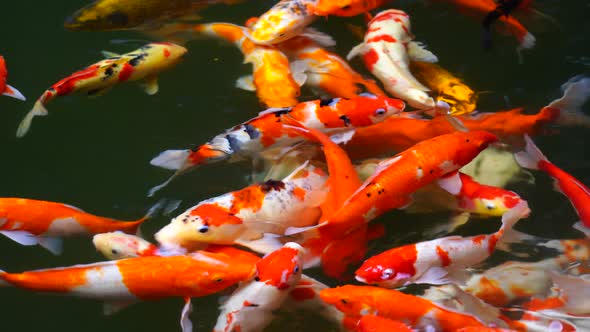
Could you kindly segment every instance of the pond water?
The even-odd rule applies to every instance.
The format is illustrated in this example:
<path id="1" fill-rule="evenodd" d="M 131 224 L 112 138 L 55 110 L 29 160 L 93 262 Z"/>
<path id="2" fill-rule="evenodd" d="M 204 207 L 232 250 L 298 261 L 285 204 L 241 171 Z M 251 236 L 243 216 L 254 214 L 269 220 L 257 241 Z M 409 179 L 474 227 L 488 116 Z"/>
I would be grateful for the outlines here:
<path id="1" fill-rule="evenodd" d="M 262 110 L 254 94 L 234 88 L 235 79 L 249 73 L 251 66 L 242 64 L 242 55 L 232 46 L 206 39 L 189 42 L 185 62 L 160 76 L 160 93 L 150 97 L 134 84 L 122 84 L 100 98 L 90 98 L 80 95 L 58 99 L 49 105 L 50 116 L 36 119 L 30 133 L 23 139 L 14 138 L 17 124 L 45 89 L 58 80 L 100 59 L 102 50 L 125 53 L 149 41 L 149 37 L 133 31 L 101 32 L 71 32 L 63 28 L 63 19 L 88 2 L 82 0 L 6 2 L 0 14 L 3 30 L 0 52 L 6 59 L 9 72 L 9 83 L 18 88 L 29 100 L 22 102 L 9 98 L 0 98 L 1 196 L 34 198 L 71 204 L 96 214 L 123 219 L 139 219 L 158 198 L 146 198 L 146 190 L 166 179 L 169 172 L 150 166 L 149 160 L 163 150 L 200 144 L 223 130 L 252 117 Z M 590 1 L 537 0 L 537 9 L 557 20 L 559 27 L 543 19 L 531 18 L 524 23 L 537 38 L 536 48 L 523 52 L 524 62 L 519 65 L 513 37 L 494 34 L 494 49 L 483 52 L 479 22 L 460 14 L 449 4 L 402 0 L 386 5 L 406 10 L 410 14 L 416 39 L 425 43 L 439 57 L 441 65 L 460 76 L 475 90 L 489 92 L 481 95 L 478 109 L 485 111 L 494 111 L 521 106 L 532 114 L 561 94 L 559 87 L 572 76 L 589 73 Z M 135 305 L 113 316 L 103 317 L 101 303 L 73 298 L 41 295 L 13 289 L 2 289 L 2 331 L 177 331 L 182 300 L 173 299 Z M 510 187 L 529 200 L 533 214 L 516 227 L 536 235 L 557 238 L 581 237 L 570 226 L 578 219 L 566 198 L 553 190 L 548 177 L 537 173 L 535 185 L 522 183 Z M 250 172 L 246 164 L 217 164 L 186 175 L 164 190 L 159 196 L 182 200 L 181 210 L 201 200 L 243 187 Z M 38 247 L 24 247 L 0 237 L 0 269 L 16 271 L 94 262 L 102 259 L 87 238 L 66 240 L 64 254 L 58 258 Z M 569 128 L 558 135 L 540 137 L 535 140 L 550 159 L 588 185 L 590 178 L 590 131 L 586 128 Z M 419 239 L 406 234 L 418 234 L 434 219 L 442 220 L 449 215 L 410 215 L 394 211 L 378 219 L 388 225 L 388 234 L 372 252 Z M 256 0 L 230 6 L 218 5 L 202 12 L 203 22 L 225 21 L 239 24 L 271 7 L 274 2 Z M 360 41 L 345 27 L 347 23 L 363 25 L 362 18 L 332 18 L 316 23 L 317 28 L 330 34 L 337 40 L 336 51 L 343 56 Z M 197 331 L 210 330 L 217 316 L 217 297 L 194 300 L 195 309 L 192 318 Z M 281 318 L 271 329 L 310 331 L 329 328 L 306 315 Z M 475 221 L 459 233 L 474 234 L 492 231 L 498 224 Z M 143 231 L 148 237 L 169 221 L 165 216 L 145 223 Z M 351 63 L 359 72 L 364 69 L 359 60 Z M 302 100 L 313 98 L 309 91 L 303 91 Z M 590 114 L 590 103 L 583 109 Z M 333 286 L 334 281 L 322 279 Z"/>

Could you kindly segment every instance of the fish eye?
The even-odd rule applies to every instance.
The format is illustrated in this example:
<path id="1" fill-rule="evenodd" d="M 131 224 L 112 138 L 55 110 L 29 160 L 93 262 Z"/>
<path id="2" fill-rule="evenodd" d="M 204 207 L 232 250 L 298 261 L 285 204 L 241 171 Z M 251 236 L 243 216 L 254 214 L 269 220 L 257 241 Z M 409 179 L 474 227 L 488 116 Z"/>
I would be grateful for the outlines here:
<path id="1" fill-rule="evenodd" d="M 383 271 L 381 277 L 382 280 L 386 280 L 390 279 L 393 275 L 394 272 L 393 269 L 389 268 L 384 270 Z"/>
<path id="2" fill-rule="evenodd" d="M 260 278 L 257 276 L 253 279 L 258 282 L 259 280 L 260 282 Z"/>
<path id="3" fill-rule="evenodd" d="M 380 109 L 375 110 L 375 115 L 379 116 L 384 115 L 386 114 L 386 110 L 382 108 L 378 108 Z"/>
<path id="4" fill-rule="evenodd" d="M 204 225 L 199 228 L 198 227 L 198 231 L 201 233 L 205 233 L 208 232 L 209 228 L 208 226 Z"/>
<path id="5" fill-rule="evenodd" d="M 348 304 L 349 302 L 345 299 L 341 299 L 341 302 L 344 304 Z"/>
<path id="6" fill-rule="evenodd" d="M 495 205 L 494 205 L 490 203 L 488 203 L 487 205 L 486 203 L 486 207 L 488 210 L 492 210 L 495 209 Z"/>
<path id="7" fill-rule="evenodd" d="M 215 282 L 221 282 L 225 279 L 221 278 L 217 278 L 216 280 L 215 278 Z"/>
<path id="8" fill-rule="evenodd" d="M 351 8 L 351 6 L 349 5 L 344 5 L 346 6 L 342 6 L 341 9 L 343 10 L 347 10 Z"/>
<path id="9" fill-rule="evenodd" d="M 296 265 L 293 271 L 294 273 L 298 273 L 299 271 L 299 265 Z"/>
<path id="10" fill-rule="evenodd" d="M 114 249 L 111 249 L 111 253 L 114 255 L 118 255 L 119 254 L 118 250 Z"/>

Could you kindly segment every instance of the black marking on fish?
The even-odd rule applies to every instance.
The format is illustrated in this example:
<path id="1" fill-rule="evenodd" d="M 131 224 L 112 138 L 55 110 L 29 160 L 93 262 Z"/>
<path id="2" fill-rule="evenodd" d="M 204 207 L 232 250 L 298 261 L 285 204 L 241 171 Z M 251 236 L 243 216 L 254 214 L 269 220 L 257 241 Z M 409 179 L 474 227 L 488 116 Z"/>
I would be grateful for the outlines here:
<path id="1" fill-rule="evenodd" d="M 240 149 L 240 141 L 231 135 L 226 135 L 225 138 L 228 141 L 230 149 L 233 152 L 239 151 Z"/>
<path id="2" fill-rule="evenodd" d="M 112 66 L 108 68 L 104 71 L 104 76 L 102 78 L 103 81 L 106 80 L 111 77 L 114 73 L 113 67 Z"/>
<path id="3" fill-rule="evenodd" d="M 129 17 L 125 13 L 117 11 L 108 15 L 106 18 L 109 21 L 114 25 L 119 27 L 123 27 L 127 25 L 129 21 Z"/>
<path id="4" fill-rule="evenodd" d="M 329 106 L 332 104 L 335 98 L 323 99 L 325 98 L 321 99 L 320 100 L 320 107 Z"/>
<path id="5" fill-rule="evenodd" d="M 285 184 L 283 181 L 273 180 L 272 179 L 260 184 L 260 186 L 261 190 L 265 193 L 267 193 L 274 190 L 275 191 L 279 191 L 285 189 Z"/>
<path id="6" fill-rule="evenodd" d="M 147 53 L 142 53 L 134 57 L 130 60 L 128 62 L 131 66 L 136 67 L 140 62 L 144 60 L 144 59 L 147 55 Z"/>
<path id="7" fill-rule="evenodd" d="M 249 124 L 244 124 L 244 130 L 248 135 L 250 138 L 251 139 L 255 139 L 259 137 L 260 135 L 259 131 L 253 126 Z"/>
<path id="8" fill-rule="evenodd" d="M 287 107 L 283 108 L 281 108 L 274 111 L 273 113 L 275 116 L 276 117 L 281 117 L 283 115 L 287 114 L 291 112 L 291 108 Z"/>
<path id="9" fill-rule="evenodd" d="M 341 119 L 344 123 L 344 125 L 348 127 L 349 126 L 351 125 L 351 121 L 349 117 L 345 115 L 342 115 L 338 118 Z"/>

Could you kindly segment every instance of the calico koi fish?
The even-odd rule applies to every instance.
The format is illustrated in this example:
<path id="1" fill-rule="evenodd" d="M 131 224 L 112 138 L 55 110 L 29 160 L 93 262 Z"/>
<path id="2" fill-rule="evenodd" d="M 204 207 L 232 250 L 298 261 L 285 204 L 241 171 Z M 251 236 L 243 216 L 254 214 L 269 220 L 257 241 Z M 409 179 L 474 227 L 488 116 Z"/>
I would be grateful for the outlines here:
<path id="1" fill-rule="evenodd" d="M 418 81 L 411 73 L 409 69 L 409 59 L 433 62 L 438 61 L 435 55 L 424 49 L 422 45 L 412 41 L 413 37 L 410 31 L 410 22 L 409 17 L 404 11 L 392 9 L 378 13 L 369 23 L 363 42 L 352 49 L 347 56 L 347 61 L 360 54 L 368 70 L 382 82 L 386 91 L 393 95 L 406 101 L 410 106 L 422 110 L 430 110 L 436 106 L 434 101 L 426 92 L 430 90 Z"/>
<path id="2" fill-rule="evenodd" d="M 282 0 L 277 3 L 269 10 L 260 16 L 259 19 L 250 26 L 250 31 L 247 37 L 253 42 L 260 45 L 266 45 L 279 43 L 306 32 L 303 30 L 317 18 L 310 12 L 317 0 Z M 308 35 L 316 35 L 315 31 L 307 31 Z"/>
<path id="3" fill-rule="evenodd" d="M 360 74 L 353 70 L 346 61 L 335 54 L 324 49 L 310 38 L 302 36 L 297 36 L 279 44 L 278 47 L 294 61 L 292 64 L 303 63 L 304 65 L 305 84 L 314 88 L 319 89 L 334 97 L 353 98 L 360 93 L 359 85 L 361 85 L 370 93 L 383 96 L 385 94 L 373 80 L 363 78 Z"/>
<path id="4" fill-rule="evenodd" d="M 155 234 L 156 240 L 165 248 L 193 248 L 204 243 L 229 245 L 236 243 L 258 251 L 256 244 L 262 245 L 266 241 L 263 237 L 265 233 L 282 234 L 287 227 L 296 225 L 301 227 L 315 224 L 320 217 L 321 213 L 319 206 L 324 200 L 326 195 L 325 184 L 327 177 L 324 171 L 312 165 L 305 164 L 282 181 L 270 180 L 263 183 L 254 184 L 240 190 L 227 193 L 223 195 L 203 201 L 174 218 L 170 223 Z"/>
<path id="5" fill-rule="evenodd" d="M 126 222 L 90 214 L 72 206 L 61 203 L 19 198 L 0 198 L 0 234 L 1 234 L 22 245 L 30 246 L 38 244 L 56 255 L 62 252 L 62 237 L 97 234 L 119 230 L 126 233 L 136 233 L 142 223 L 151 217 L 159 208 L 159 203 L 152 207 L 146 216 L 136 221 L 130 221 Z"/>
<path id="6" fill-rule="evenodd" d="M 412 283 L 442 284 L 454 279 L 462 279 L 462 272 L 464 268 L 473 266 L 482 262 L 492 254 L 505 232 L 511 229 L 516 222 L 531 213 L 525 200 L 521 202 L 502 216 L 502 226 L 499 231 L 489 235 L 483 235 L 468 237 L 454 236 L 437 239 L 391 249 L 366 260 L 356 272 L 356 279 L 364 283 L 378 285 L 389 288 L 393 288 Z"/>
<path id="7" fill-rule="evenodd" d="M 12 86 L 7 84 L 6 82 L 8 74 L 6 67 L 4 56 L 0 56 L 0 94 L 24 101 L 26 99 L 22 93 Z"/>
<path id="8" fill-rule="evenodd" d="M 393 320 L 401 320 L 417 328 L 429 328 L 444 332 L 453 332 L 460 328 L 468 326 L 486 326 L 473 316 L 452 311 L 423 298 L 405 294 L 399 291 L 369 286 L 362 286 L 346 285 L 340 287 L 332 288 L 321 291 L 320 296 L 327 303 L 332 305 L 345 314 L 343 322 L 344 327 L 353 330 L 361 318 L 366 315 L 374 315 Z"/>
<path id="9" fill-rule="evenodd" d="M 141 80 L 146 92 L 150 95 L 157 93 L 158 89 L 157 76 L 160 72 L 170 69 L 181 61 L 183 56 L 188 51 L 184 47 L 170 43 L 150 43 L 132 52 L 121 55 L 109 52 L 105 53 L 108 57 L 82 70 L 78 71 L 54 84 L 39 97 L 33 108 L 24 118 L 19 125 L 17 132 L 17 137 L 22 137 L 27 133 L 32 121 L 35 116 L 46 116 L 48 113 L 45 105 L 55 98 L 79 92 L 86 92 L 90 95 L 100 95 L 105 93 L 118 83 Z"/>
<path id="10" fill-rule="evenodd" d="M 101 300 L 105 301 L 105 313 L 112 313 L 138 301 L 156 300 L 168 297 L 180 297 L 186 299 L 181 319 L 182 332 L 192 332 L 192 324 L 188 316 L 192 309 L 191 297 L 201 297 L 216 293 L 240 282 L 250 279 L 256 271 L 251 263 L 242 262 L 227 255 L 204 252 L 197 252 L 187 256 L 158 257 L 158 256 L 144 257 L 59 268 L 15 273 L 0 272 L 0 282 L 2 286 L 11 286 L 37 292 L 53 293 Z"/>
<path id="11" fill-rule="evenodd" d="M 590 189 L 570 174 L 564 171 L 549 161 L 529 137 L 525 135 L 526 146 L 525 151 L 520 152 L 515 155 L 517 161 L 522 167 L 536 170 L 540 170 L 546 173 L 554 179 L 556 189 L 567 197 L 579 216 L 581 221 L 576 224 L 576 227 L 587 234 L 590 234 Z"/>
<path id="12" fill-rule="evenodd" d="M 372 10 L 377 8 L 384 4 L 388 0 L 318 0 L 315 5 L 308 5 L 311 9 L 311 11 L 314 15 L 323 16 L 331 15 L 349 17 L 368 13 Z"/>
<path id="13" fill-rule="evenodd" d="M 221 305 L 221 311 L 213 331 L 218 332 L 225 332 L 236 331 L 249 332 L 262 331 L 267 325 L 271 323 L 274 316 L 273 312 L 280 308 L 282 304 L 288 297 L 290 292 L 300 280 L 302 272 L 302 262 L 305 249 L 298 244 L 291 242 L 266 256 L 256 264 L 256 278 L 242 285 Z"/>
<path id="14" fill-rule="evenodd" d="M 474 91 L 461 80 L 437 64 L 420 61 L 410 61 L 410 69 L 415 78 L 422 83 L 436 95 L 435 100 L 447 103 L 450 107 L 450 114 L 454 116 L 467 114 L 475 111 L 478 96 Z"/>
<path id="15" fill-rule="evenodd" d="M 365 315 L 360 318 L 357 326 L 355 331 L 360 332 L 411 332 L 416 331 L 409 327 L 404 323 L 400 321 L 392 320 L 378 316 L 374 315 Z"/>
<path id="16" fill-rule="evenodd" d="M 358 96 L 350 99 L 337 98 L 316 100 L 300 103 L 293 108 L 271 109 L 261 112 L 259 116 L 228 130 L 214 138 L 205 144 L 190 150 L 166 150 L 150 161 L 152 165 L 177 171 L 166 183 L 152 189 L 149 196 L 166 185 L 176 176 L 197 166 L 227 160 L 236 160 L 259 157 L 261 153 L 277 147 L 292 145 L 303 140 L 295 135 L 285 134 L 280 118 L 284 113 L 307 126 L 327 132 L 335 132 L 354 127 L 370 125 L 384 120 L 388 117 L 400 113 L 405 107 L 404 103 L 400 100 L 383 96 Z"/>

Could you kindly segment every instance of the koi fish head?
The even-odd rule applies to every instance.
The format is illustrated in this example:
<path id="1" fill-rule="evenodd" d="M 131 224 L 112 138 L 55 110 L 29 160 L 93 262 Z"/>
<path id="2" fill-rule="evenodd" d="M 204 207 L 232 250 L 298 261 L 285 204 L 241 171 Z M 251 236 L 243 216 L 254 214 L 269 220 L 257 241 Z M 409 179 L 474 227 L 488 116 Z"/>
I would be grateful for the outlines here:
<path id="1" fill-rule="evenodd" d="M 471 212 L 482 215 L 495 216 L 502 216 L 512 208 L 522 201 L 521 197 L 515 193 L 510 191 L 505 190 L 501 190 L 501 188 L 493 188 L 496 189 L 500 189 L 498 193 L 499 195 L 492 198 L 488 198 L 480 197 L 473 199 L 474 208 Z"/>
<path id="2" fill-rule="evenodd" d="M 166 69 L 179 63 L 188 50 L 182 46 L 167 42 L 159 42 L 157 43 L 150 43 L 140 48 L 136 51 L 128 55 L 133 56 L 129 62 L 129 64 L 137 70 L 141 70 L 142 68 L 148 68 L 152 71 L 157 71 Z"/>
<path id="3" fill-rule="evenodd" d="M 260 66 L 256 66 L 253 76 L 256 89 L 256 93 L 260 101 L 270 107 L 288 107 L 297 104 L 297 98 L 300 94 L 300 87 L 293 77 L 293 73 L 290 68 L 288 59 L 280 50 L 269 47 L 265 47 L 262 53 Z"/>
<path id="4" fill-rule="evenodd" d="M 477 95 L 470 87 L 460 82 L 455 82 L 453 81 L 443 87 L 435 100 L 445 102 L 450 105 L 452 115 L 459 115 L 471 113 L 476 109 Z"/>
<path id="5" fill-rule="evenodd" d="M 105 4 L 106 1 L 94 1 L 94 2 L 80 9 L 66 19 L 64 26 L 66 29 L 78 31 L 89 31 L 96 30 L 103 31 L 127 29 L 140 25 L 142 21 L 137 19 L 139 15 L 134 15 L 134 12 L 141 12 L 141 8 L 136 8 L 128 2 L 112 2 Z"/>
<path id="6" fill-rule="evenodd" d="M 219 204 L 210 200 L 199 204 L 173 219 L 170 223 L 155 234 L 155 238 L 161 244 L 167 246 L 178 246 L 188 248 L 192 247 L 200 243 L 231 244 L 246 230 L 241 219 L 236 216 L 226 208 Z M 226 195 L 216 198 L 220 200 Z"/>
<path id="7" fill-rule="evenodd" d="M 346 285 L 340 287 L 325 289 L 320 292 L 320 297 L 325 303 L 333 305 L 347 316 L 357 317 L 368 314 L 377 314 L 377 312 L 366 300 L 372 297 L 374 292 L 381 290 L 374 287 Z"/>
<path id="8" fill-rule="evenodd" d="M 136 257 L 143 256 L 150 250 L 154 251 L 156 247 L 147 241 L 137 236 L 131 235 L 119 231 L 115 232 L 98 234 L 93 237 L 93 243 L 96 249 L 107 258 L 110 260 L 115 260 Z"/>
<path id="9" fill-rule="evenodd" d="M 369 94 L 364 94 L 354 99 L 357 100 L 351 110 L 345 110 L 343 115 L 349 118 L 353 126 L 364 126 L 381 122 L 394 115 L 398 114 L 403 111 L 405 107 L 405 103 L 401 100 L 384 96 L 377 96 Z M 369 122 L 368 122 L 364 119 L 369 119 Z"/>
<path id="10" fill-rule="evenodd" d="M 418 253 L 415 245 L 408 245 L 386 251 L 382 253 L 367 259 L 355 273 L 357 280 L 364 283 L 389 288 L 393 288 L 401 286 L 415 276 L 416 272 L 414 265 L 418 257 Z"/>
<path id="11" fill-rule="evenodd" d="M 395 22 L 402 25 L 403 28 L 409 35 L 411 26 L 409 15 L 405 12 L 401 10 L 394 9 L 390 9 L 381 12 L 374 17 L 369 23 L 369 26 L 375 23 L 381 22 L 390 21 L 389 23 Z"/>
<path id="12" fill-rule="evenodd" d="M 251 32 L 248 36 L 254 43 L 264 45 L 275 44 L 286 40 L 300 34 L 302 30 L 314 20 L 314 16 L 308 13 L 308 10 L 302 0 L 282 0 L 268 11 L 259 17 L 257 21 L 251 25 Z"/>
<path id="13" fill-rule="evenodd" d="M 299 281 L 302 273 L 303 265 L 303 257 L 305 250 L 298 244 L 293 242 L 289 242 L 279 249 L 271 253 L 262 259 L 256 264 L 257 270 L 257 280 L 273 286 L 280 290 L 289 289 L 296 285 Z"/>

